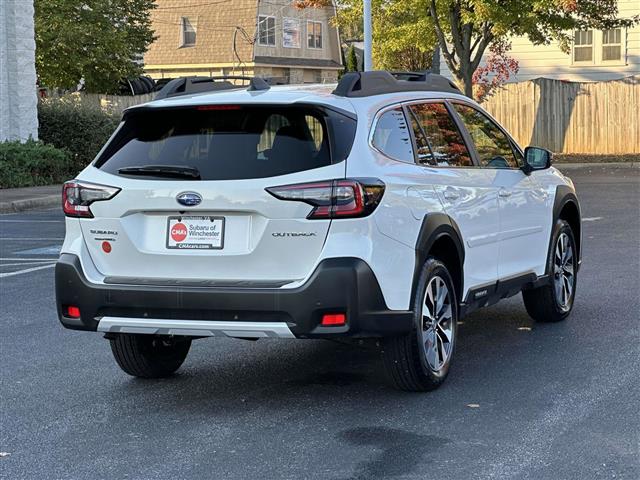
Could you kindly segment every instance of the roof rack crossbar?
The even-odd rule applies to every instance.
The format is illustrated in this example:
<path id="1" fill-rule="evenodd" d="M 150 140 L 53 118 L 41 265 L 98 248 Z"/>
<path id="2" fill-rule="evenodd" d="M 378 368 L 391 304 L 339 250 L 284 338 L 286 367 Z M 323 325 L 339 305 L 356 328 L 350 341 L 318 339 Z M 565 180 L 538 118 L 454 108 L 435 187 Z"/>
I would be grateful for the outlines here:
<path id="1" fill-rule="evenodd" d="M 367 72 L 351 72 L 343 75 L 333 94 L 346 97 L 365 97 L 384 94 L 414 91 L 434 91 L 458 94 L 462 93 L 453 82 L 440 75 L 424 72 L 407 72 L 369 71 Z"/>
<path id="2" fill-rule="evenodd" d="M 270 86 L 265 79 L 259 77 L 237 76 L 223 76 L 201 77 L 196 76 L 194 77 L 182 77 L 171 80 L 156 95 L 155 100 L 184 95 L 206 92 L 211 92 L 225 90 L 247 88 L 248 91 L 262 91 L 269 90 Z M 248 82 L 248 85 L 236 85 L 230 80 L 242 80 Z"/>

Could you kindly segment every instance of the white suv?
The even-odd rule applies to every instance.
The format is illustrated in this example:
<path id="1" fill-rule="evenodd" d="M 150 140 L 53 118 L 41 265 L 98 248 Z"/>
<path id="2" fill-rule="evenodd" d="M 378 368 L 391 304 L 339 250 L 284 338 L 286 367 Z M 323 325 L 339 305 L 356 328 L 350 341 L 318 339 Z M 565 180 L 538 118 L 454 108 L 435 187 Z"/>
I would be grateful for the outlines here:
<path id="1" fill-rule="evenodd" d="M 527 312 L 537 321 L 558 321 L 566 318 L 573 306 L 581 248 L 580 208 L 572 182 L 552 166 L 550 152 L 531 146 L 523 151 L 493 119 L 443 77 L 428 74 L 371 72 L 346 74 L 336 86 L 301 86 L 271 87 L 261 79 L 251 79 L 248 88 L 235 86 L 227 78 L 179 78 L 166 85 L 153 102 L 127 109 L 118 129 L 91 165 L 63 187 L 66 236 L 56 268 L 56 290 L 59 319 L 66 328 L 104 332 L 121 369 L 137 377 L 161 377 L 173 373 L 183 363 L 193 339 L 212 336 L 247 338 L 381 338 L 385 363 L 395 384 L 403 390 L 430 391 L 445 381 L 454 353 L 458 320 L 471 311 L 522 291 Z"/>

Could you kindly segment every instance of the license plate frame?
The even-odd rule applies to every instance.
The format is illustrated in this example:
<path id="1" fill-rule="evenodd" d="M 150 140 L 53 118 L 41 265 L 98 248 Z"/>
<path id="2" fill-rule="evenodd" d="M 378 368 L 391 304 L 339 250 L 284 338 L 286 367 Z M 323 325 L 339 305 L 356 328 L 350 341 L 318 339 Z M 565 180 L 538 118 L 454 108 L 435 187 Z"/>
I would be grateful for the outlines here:
<path id="1" fill-rule="evenodd" d="M 170 250 L 220 250 L 224 249 L 225 226 L 225 217 L 212 215 L 176 215 L 167 217 L 165 247 Z M 215 243 L 207 243 L 199 242 L 194 243 L 189 241 L 190 232 L 189 225 L 197 225 L 204 226 L 206 220 L 216 225 L 220 225 L 219 244 Z M 178 223 L 182 223 L 186 228 L 186 235 L 184 239 L 179 241 L 172 237 L 172 227 Z"/>

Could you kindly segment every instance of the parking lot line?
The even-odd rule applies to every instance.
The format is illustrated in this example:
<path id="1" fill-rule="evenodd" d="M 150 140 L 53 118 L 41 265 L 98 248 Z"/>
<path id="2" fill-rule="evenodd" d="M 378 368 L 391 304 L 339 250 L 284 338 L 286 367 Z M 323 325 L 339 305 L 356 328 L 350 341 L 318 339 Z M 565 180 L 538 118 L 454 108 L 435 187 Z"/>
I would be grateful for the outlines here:
<path id="1" fill-rule="evenodd" d="M 43 265 L 26 269 L 12 272 L 4 273 L 0 273 L 0 278 L 4 278 L 32 272 L 45 269 L 54 267 L 56 263 L 50 263 L 52 264 Z"/>
<path id="2" fill-rule="evenodd" d="M 24 262 L 8 263 L 4 263 L 0 264 L 0 268 L 3 267 L 16 266 L 37 265 L 42 265 L 46 263 L 53 262 L 56 260 L 49 260 L 44 262 L 42 261 L 35 260 L 35 261 Z"/>
<path id="3" fill-rule="evenodd" d="M 0 261 L 25 261 L 42 262 L 55 261 L 59 258 L 38 258 L 32 257 L 34 258 L 16 257 L 0 257 Z"/>
<path id="4" fill-rule="evenodd" d="M 0 237 L 0 241 L 60 241 L 65 239 L 61 237 L 57 238 L 43 238 L 23 237 Z"/>
<path id="5" fill-rule="evenodd" d="M 10 219 L 8 220 L 2 219 L 1 218 L 0 223 L 64 223 L 65 221 L 64 219 L 60 220 L 16 220 Z"/>

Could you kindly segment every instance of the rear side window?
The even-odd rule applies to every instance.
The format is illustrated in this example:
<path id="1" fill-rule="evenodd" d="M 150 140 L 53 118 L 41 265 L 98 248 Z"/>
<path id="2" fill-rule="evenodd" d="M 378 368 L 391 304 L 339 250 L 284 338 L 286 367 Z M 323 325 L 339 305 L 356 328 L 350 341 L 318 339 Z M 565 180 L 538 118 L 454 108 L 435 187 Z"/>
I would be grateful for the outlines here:
<path id="1" fill-rule="evenodd" d="M 124 124 L 96 162 L 95 166 L 113 174 L 121 174 L 120 169 L 134 167 L 169 166 L 196 168 L 202 180 L 222 180 L 263 178 L 293 173 L 322 167 L 342 161 L 348 156 L 355 134 L 356 120 L 334 111 L 311 107 L 214 105 L 210 106 L 134 111 L 126 116 Z"/>
<path id="2" fill-rule="evenodd" d="M 376 125 L 372 140 L 373 145 L 381 152 L 389 157 L 400 161 L 413 163 L 414 159 L 411 139 L 407 123 L 402 108 L 398 107 L 387 111 L 380 116 Z"/>
<path id="3" fill-rule="evenodd" d="M 473 166 L 471 157 L 459 129 L 451 117 L 445 105 L 441 103 L 410 104 L 409 109 L 412 115 L 412 122 L 419 154 L 418 161 L 422 164 L 434 166 L 469 167 Z"/>

